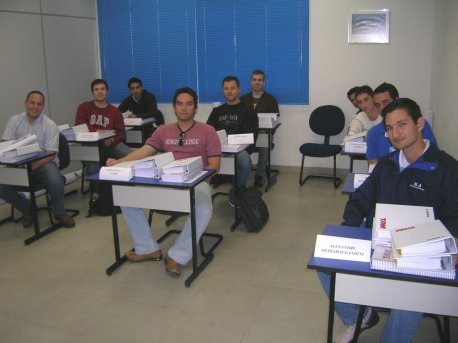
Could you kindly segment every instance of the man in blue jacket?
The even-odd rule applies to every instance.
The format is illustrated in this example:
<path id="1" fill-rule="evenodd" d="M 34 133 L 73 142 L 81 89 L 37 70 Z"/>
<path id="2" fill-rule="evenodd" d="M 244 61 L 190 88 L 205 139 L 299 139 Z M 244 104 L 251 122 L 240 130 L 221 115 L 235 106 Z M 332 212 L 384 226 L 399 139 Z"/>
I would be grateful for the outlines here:
<path id="1" fill-rule="evenodd" d="M 369 165 L 375 164 L 384 155 L 395 150 L 387 136 L 383 123 L 380 123 L 369 130 L 367 137 L 367 148 L 366 155 Z M 392 100 L 399 98 L 399 94 L 398 91 L 394 85 L 384 82 L 374 90 L 373 95 L 375 106 L 380 113 L 382 112 L 383 108 L 387 106 Z M 437 145 L 436 139 L 429 124 L 425 119 L 425 125 L 422 133 L 424 138 L 429 140 L 433 144 Z"/>
<path id="2" fill-rule="evenodd" d="M 360 226 L 366 217 L 366 227 L 371 227 L 374 215 L 376 203 L 382 203 L 406 205 L 429 206 L 434 208 L 435 218 L 441 220 L 458 242 L 458 162 L 452 157 L 422 137 L 425 121 L 421 114 L 419 106 L 412 100 L 405 98 L 395 99 L 383 109 L 382 114 L 384 127 L 391 142 L 396 150 L 381 158 L 368 178 L 355 192 L 345 207 L 343 226 Z M 381 343 L 405 343 L 412 342 L 422 317 L 422 313 L 392 309 L 381 338 Z M 355 325 L 359 309 L 358 305 L 342 303 L 336 303 L 336 312 L 346 327 L 344 331 L 336 338 L 335 342 L 351 342 L 355 330 Z M 374 312 L 370 307 L 363 318 L 362 326 L 363 330 L 373 326 L 378 322 Z M 320 280 L 329 295 L 330 275 L 325 273 L 319 273 Z M 457 256 L 455 256 L 455 265 L 458 261 Z"/>

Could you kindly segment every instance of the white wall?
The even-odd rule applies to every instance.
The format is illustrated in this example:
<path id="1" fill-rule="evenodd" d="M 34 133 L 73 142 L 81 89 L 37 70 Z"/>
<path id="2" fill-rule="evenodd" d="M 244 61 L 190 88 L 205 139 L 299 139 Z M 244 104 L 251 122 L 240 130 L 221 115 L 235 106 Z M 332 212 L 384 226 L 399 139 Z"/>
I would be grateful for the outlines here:
<path id="1" fill-rule="evenodd" d="M 0 132 L 3 132 L 6 121 L 14 114 L 24 111 L 23 103 L 28 90 L 41 90 L 46 96 L 45 112 L 59 124 L 66 123 L 73 123 L 77 104 L 90 97 L 90 83 L 98 74 L 98 50 L 96 37 L 95 0 L 24 0 L 20 1 L 4 0 L 0 2 L 0 45 L 2 49 L 0 56 L 0 78 L 2 82 L 0 96 L 2 107 L 0 114 Z"/>
<path id="2" fill-rule="evenodd" d="M 435 123 L 434 130 L 438 138 L 439 147 L 458 159 L 458 146 L 456 137 L 458 132 L 458 107 L 456 101 L 458 93 L 458 41 L 457 37 L 458 29 L 458 2 L 455 0 L 441 0 L 435 2 L 435 18 L 433 54 L 433 63 L 431 101 L 431 107 L 435 112 Z"/>

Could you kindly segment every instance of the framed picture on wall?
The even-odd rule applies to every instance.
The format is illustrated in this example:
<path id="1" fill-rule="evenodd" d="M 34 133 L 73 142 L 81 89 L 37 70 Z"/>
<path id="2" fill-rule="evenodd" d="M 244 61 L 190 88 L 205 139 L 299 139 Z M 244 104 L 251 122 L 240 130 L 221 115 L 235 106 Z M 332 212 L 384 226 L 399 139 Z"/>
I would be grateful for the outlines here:
<path id="1" fill-rule="evenodd" d="M 350 14 L 348 29 L 348 43 L 368 43 L 385 44 L 389 43 L 389 10 L 384 9 L 382 10 L 361 10 L 355 11 Z"/>

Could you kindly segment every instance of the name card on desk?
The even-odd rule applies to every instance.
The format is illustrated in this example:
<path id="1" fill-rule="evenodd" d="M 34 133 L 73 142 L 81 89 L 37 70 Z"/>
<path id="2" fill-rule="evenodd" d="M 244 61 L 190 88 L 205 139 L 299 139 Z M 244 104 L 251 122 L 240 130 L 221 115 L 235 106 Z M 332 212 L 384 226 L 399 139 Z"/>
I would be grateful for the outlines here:
<path id="1" fill-rule="evenodd" d="M 369 174 L 361 174 L 357 173 L 355 174 L 354 175 L 354 180 L 353 184 L 355 189 L 359 188 L 369 176 Z"/>
<path id="2" fill-rule="evenodd" d="M 133 177 L 132 168 L 126 167 L 121 167 L 111 166 L 109 167 L 101 167 L 99 175 L 100 179 L 105 180 L 124 181 L 128 181 Z"/>
<path id="3" fill-rule="evenodd" d="M 333 259 L 366 262 L 370 262 L 371 242 L 370 240 L 353 239 L 334 236 L 322 235 L 317 235 L 315 247 L 314 257 L 327 258 Z"/>
<path id="4" fill-rule="evenodd" d="M 229 145 L 240 144 L 254 144 L 254 137 L 253 133 L 246 133 L 244 134 L 236 134 L 228 135 L 228 143 Z"/>

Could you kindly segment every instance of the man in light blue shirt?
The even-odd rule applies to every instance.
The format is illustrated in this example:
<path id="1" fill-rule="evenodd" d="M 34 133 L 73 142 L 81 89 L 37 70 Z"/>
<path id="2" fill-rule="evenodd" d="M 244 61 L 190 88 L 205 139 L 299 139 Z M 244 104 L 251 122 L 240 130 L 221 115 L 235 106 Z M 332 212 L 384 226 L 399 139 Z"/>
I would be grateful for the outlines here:
<path id="1" fill-rule="evenodd" d="M 368 131 L 367 140 L 367 148 L 366 155 L 369 165 L 375 164 L 383 156 L 390 152 L 394 151 L 395 149 L 392 145 L 386 134 L 383 122 L 381 122 Z M 373 95 L 375 106 L 380 114 L 384 107 L 385 107 L 395 99 L 399 98 L 399 94 L 395 86 L 384 82 L 374 90 Z M 422 132 L 423 138 L 429 140 L 431 144 L 437 145 L 436 139 L 429 123 L 425 120 L 425 125 Z"/>

